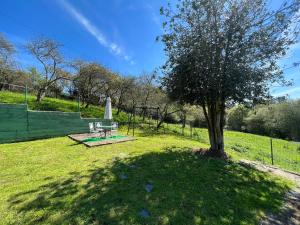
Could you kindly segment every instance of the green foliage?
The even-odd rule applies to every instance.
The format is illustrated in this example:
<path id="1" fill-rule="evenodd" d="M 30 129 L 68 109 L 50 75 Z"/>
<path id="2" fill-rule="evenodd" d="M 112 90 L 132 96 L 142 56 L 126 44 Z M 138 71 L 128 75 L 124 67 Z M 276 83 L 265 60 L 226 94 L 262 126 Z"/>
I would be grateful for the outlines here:
<path id="1" fill-rule="evenodd" d="M 286 192 L 290 186 L 287 182 L 254 169 L 231 162 L 227 162 L 219 160 L 198 158 L 192 153 L 190 148 L 199 147 L 199 142 L 182 138 L 178 136 L 157 134 L 151 136 L 138 132 L 138 137 L 136 141 L 86 149 L 87 148 L 67 138 L 58 138 L 20 143 L 0 145 L 0 153 L 2 160 L 0 167 L 0 200 L 1 224 L 129 224 L 133 225 L 142 224 L 173 224 L 177 225 L 188 224 L 214 225 L 225 224 L 257 224 L 260 218 L 266 213 L 277 213 L 281 206 Z M 152 215 L 148 218 L 144 219 L 139 216 L 140 209 L 147 209 Z M 143 186 L 148 183 L 152 183 L 154 187 L 151 193 L 147 193 Z M 127 175 L 129 179 L 120 179 L 121 174 Z M 202 147 L 208 146 L 200 143 Z"/>
<path id="2" fill-rule="evenodd" d="M 193 115 L 192 123 L 194 127 L 208 128 L 207 127 L 207 122 L 202 109 L 198 107 L 195 107 L 196 109 L 192 115 Z"/>
<path id="3" fill-rule="evenodd" d="M 164 122 L 169 123 L 177 123 L 178 122 L 178 118 L 177 115 L 173 114 L 169 114 L 165 116 L 164 121 Z"/>
<path id="4" fill-rule="evenodd" d="M 112 96 L 108 93 L 111 88 L 111 83 L 117 79 L 117 76 L 103 66 L 97 63 L 83 63 L 79 67 L 76 75 L 74 78 L 74 86 L 78 92 L 83 102 L 90 104 L 98 104 L 100 95 L 107 95 Z"/>
<path id="5" fill-rule="evenodd" d="M 241 102 L 248 100 L 256 101 L 268 94 L 269 83 L 285 81 L 278 63 L 278 59 L 283 56 L 292 44 L 296 43 L 299 32 L 299 27 L 291 30 L 292 23 L 297 23 L 300 19 L 297 15 L 300 4 L 298 0 L 286 1 L 273 11 L 268 8 L 267 0 L 251 1 L 242 1 L 220 0 L 215 1 L 199 0 L 183 0 L 175 4 L 171 4 L 161 10 L 161 14 L 165 17 L 164 32 L 161 39 L 164 44 L 167 57 L 164 82 L 170 96 L 177 100 L 181 100 L 193 104 L 197 103 L 204 106 L 211 107 L 216 104 L 218 109 L 222 107 L 226 101 Z"/>
<path id="6" fill-rule="evenodd" d="M 268 108 L 264 107 L 257 107 L 257 108 L 250 112 L 248 116 L 245 120 L 246 126 L 247 131 L 259 134 L 266 134 L 268 128 L 265 126 L 266 118 L 267 120 L 266 116 L 269 112 Z"/>
<path id="7" fill-rule="evenodd" d="M 227 125 L 228 129 L 239 131 L 245 131 L 257 134 L 266 135 L 270 136 L 284 139 L 288 139 L 298 141 L 300 140 L 300 100 L 294 101 L 287 101 L 265 105 L 258 105 L 252 109 L 249 109 L 242 105 L 236 106 L 228 110 L 227 117 Z"/>
<path id="8" fill-rule="evenodd" d="M 200 115 L 196 116 L 193 122 L 193 126 L 196 127 L 203 127 L 201 128 L 207 127 L 207 123 L 205 118 L 203 114 L 198 114 Z"/>
<path id="9" fill-rule="evenodd" d="M 267 97 L 269 88 L 271 83 L 276 83 L 286 84 L 278 59 L 284 56 L 291 45 L 296 43 L 300 28 L 290 29 L 293 23 L 297 23 L 300 19 L 297 15 L 300 4 L 298 0 L 285 1 L 282 5 L 274 10 L 269 9 L 267 0 L 249 1 L 218 0 L 214 1 L 202 0 L 182 0 L 161 9 L 161 14 L 165 16 L 164 33 L 161 37 L 167 57 L 164 69 L 165 75 L 163 79 L 163 84 L 169 95 L 173 100 L 202 106 L 208 122 L 208 129 L 210 137 L 211 150 L 216 155 L 224 155 L 223 131 L 225 123 L 225 107 L 227 102 L 256 102 Z"/>
<path id="10" fill-rule="evenodd" d="M 276 137 L 289 139 L 294 140 L 300 140 L 300 100 L 296 101 L 292 101 L 281 103 L 266 105 L 261 105 L 250 111 L 248 115 L 245 119 L 246 128 L 248 132 L 268 135 Z"/>
<path id="11" fill-rule="evenodd" d="M 245 130 L 245 125 L 244 120 L 247 115 L 249 111 L 247 108 L 242 105 L 238 105 L 236 106 L 235 106 L 229 110 L 228 109 L 227 116 L 227 125 L 228 129 L 237 130 L 237 131 L 241 131 Z"/>

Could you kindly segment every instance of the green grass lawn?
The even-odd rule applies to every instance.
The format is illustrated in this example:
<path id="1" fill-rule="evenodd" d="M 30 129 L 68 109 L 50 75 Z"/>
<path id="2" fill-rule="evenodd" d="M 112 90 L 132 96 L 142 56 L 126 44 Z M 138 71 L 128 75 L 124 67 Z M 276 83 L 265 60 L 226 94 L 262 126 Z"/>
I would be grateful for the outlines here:
<path id="1" fill-rule="evenodd" d="M 225 131 L 225 136 L 224 138 L 226 151 L 235 159 L 246 159 L 251 160 L 258 161 L 271 165 L 271 156 L 270 137 L 246 133 L 231 131 Z M 284 140 L 273 138 L 273 153 L 274 165 L 284 169 L 300 173 L 300 144 L 295 143 Z M 209 140 L 208 136 L 207 129 L 199 128 L 193 128 L 193 135 L 192 139 L 198 140 L 202 143 L 209 144 Z M 182 131 L 179 125 L 169 125 L 167 131 L 171 131 L 172 133 L 181 134 Z M 184 132 L 185 136 L 190 136 L 190 130 L 188 126 Z"/>
<path id="2" fill-rule="evenodd" d="M 10 144 L 0 144 L 0 224 L 99 224 L 103 225 L 120 224 L 124 225 L 145 224 L 205 224 L 209 225 L 232 224 L 256 224 L 263 215 L 268 212 L 276 213 L 281 205 L 284 194 L 289 188 L 291 184 L 280 179 L 235 163 L 197 157 L 191 152 L 191 148 L 202 147 L 209 147 L 204 143 L 175 135 L 142 133 L 138 131 L 137 141 L 129 142 L 92 148 L 87 148 L 65 137 Z M 143 208 L 151 213 L 149 218 L 143 218 L 138 214 Z M 153 190 L 149 193 L 143 188 L 146 183 L 153 184 Z"/>

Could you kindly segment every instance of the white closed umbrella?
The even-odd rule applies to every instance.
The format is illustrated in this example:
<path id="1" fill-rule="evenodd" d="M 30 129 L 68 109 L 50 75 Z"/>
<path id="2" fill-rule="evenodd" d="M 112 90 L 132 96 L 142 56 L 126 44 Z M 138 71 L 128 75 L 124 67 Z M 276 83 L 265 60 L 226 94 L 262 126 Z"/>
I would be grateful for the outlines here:
<path id="1" fill-rule="evenodd" d="M 110 97 L 107 97 L 106 101 L 106 105 L 105 110 L 104 119 L 108 119 L 111 120 L 113 119 L 112 114 L 111 99 Z"/>

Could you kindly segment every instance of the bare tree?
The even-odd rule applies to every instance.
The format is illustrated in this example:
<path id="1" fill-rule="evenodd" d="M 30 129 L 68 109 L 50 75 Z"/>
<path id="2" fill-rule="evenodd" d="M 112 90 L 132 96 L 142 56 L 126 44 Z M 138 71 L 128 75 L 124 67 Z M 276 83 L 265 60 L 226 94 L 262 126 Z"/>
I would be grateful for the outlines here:
<path id="1" fill-rule="evenodd" d="M 150 103 L 151 98 L 154 93 L 156 90 L 154 83 L 157 76 L 155 71 L 151 73 L 145 73 L 141 75 L 138 79 L 139 92 L 139 105 L 140 103 L 142 107 L 144 107 L 141 112 L 142 118 L 143 116 L 143 121 L 145 120 L 146 112 L 146 108 Z"/>
<path id="2" fill-rule="evenodd" d="M 15 53 L 15 49 L 13 45 L 1 34 L 0 35 L 0 82 L 5 83 L 10 83 L 12 80 L 13 76 L 11 76 L 12 72 L 12 69 L 14 65 L 13 56 L 14 51 Z M 0 91 L 3 87 L 3 84 L 0 84 Z"/>
<path id="3" fill-rule="evenodd" d="M 65 79 L 69 79 L 69 74 L 63 71 L 64 61 L 63 57 L 60 52 L 60 45 L 56 41 L 46 38 L 39 38 L 29 42 L 26 46 L 27 50 L 42 64 L 43 70 L 41 73 L 43 78 L 39 84 L 37 96 L 37 101 L 40 102 L 45 96 L 46 92 L 51 85 L 53 85 L 60 80 Z"/>
<path id="4" fill-rule="evenodd" d="M 164 123 L 166 118 L 173 113 L 174 113 L 176 107 L 175 106 L 168 97 L 166 93 L 161 90 L 157 88 L 156 89 L 153 99 L 153 106 L 158 107 L 158 120 L 157 129 L 159 129 L 163 123 Z"/>

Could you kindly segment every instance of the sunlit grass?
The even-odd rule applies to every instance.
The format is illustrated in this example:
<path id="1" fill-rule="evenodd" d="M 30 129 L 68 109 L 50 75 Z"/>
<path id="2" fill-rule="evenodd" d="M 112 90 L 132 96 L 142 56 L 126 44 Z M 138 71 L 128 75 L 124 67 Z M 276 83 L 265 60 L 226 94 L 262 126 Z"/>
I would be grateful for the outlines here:
<path id="1" fill-rule="evenodd" d="M 28 106 L 30 110 L 51 111 L 77 112 L 78 112 L 78 102 L 76 101 L 52 98 L 44 98 L 41 103 L 36 102 L 36 97 L 32 95 L 28 95 L 27 100 Z M 23 104 L 25 103 L 25 96 L 23 93 L 19 93 L 4 91 L 0 91 L 0 103 L 4 103 Z M 104 107 L 97 106 L 91 105 L 86 109 L 84 105 L 80 105 L 80 110 L 82 118 L 83 117 L 98 118 L 103 118 L 104 114 Z M 116 115 L 117 111 L 113 109 L 114 120 L 118 122 L 121 121 L 127 121 L 128 117 L 125 112 L 120 112 L 119 115 Z"/>
<path id="2" fill-rule="evenodd" d="M 266 164 L 272 164 L 271 155 L 271 150 L 270 137 L 246 133 L 231 131 L 225 131 L 225 148 L 228 153 L 235 159 L 247 159 L 251 160 L 260 161 Z M 284 169 L 289 170 L 296 172 L 300 172 L 300 145 L 294 142 L 291 142 L 284 140 L 272 138 L 273 150 L 273 159 L 274 165 Z M 201 128 L 193 128 L 192 138 L 198 140 L 202 143 L 209 144 L 209 140 L 208 136 L 207 129 Z M 180 126 L 178 125 L 169 124 L 167 130 L 178 135 L 182 135 L 182 131 Z M 190 137 L 190 128 L 186 127 L 184 130 L 184 134 L 186 137 Z"/>
<path id="3" fill-rule="evenodd" d="M 130 142 L 92 148 L 87 148 L 65 137 L 11 144 L 0 144 L 0 213 L 1 217 L 0 224 L 154 224 L 256 224 L 261 217 L 267 212 L 277 212 L 281 205 L 284 194 L 288 189 L 290 184 L 280 179 L 241 165 L 231 162 L 196 157 L 190 149 L 209 146 L 206 144 L 177 135 L 167 134 L 145 133 L 140 130 L 136 130 L 137 140 Z M 150 218 L 140 218 L 139 213 L 143 208 L 150 212 Z M 144 186 L 147 182 L 153 184 L 153 191 L 149 193 L 145 191 Z M 128 179 L 120 179 L 120 174 L 125 174 Z"/>

